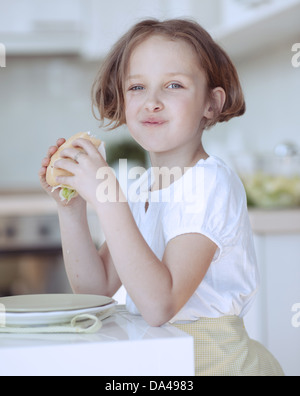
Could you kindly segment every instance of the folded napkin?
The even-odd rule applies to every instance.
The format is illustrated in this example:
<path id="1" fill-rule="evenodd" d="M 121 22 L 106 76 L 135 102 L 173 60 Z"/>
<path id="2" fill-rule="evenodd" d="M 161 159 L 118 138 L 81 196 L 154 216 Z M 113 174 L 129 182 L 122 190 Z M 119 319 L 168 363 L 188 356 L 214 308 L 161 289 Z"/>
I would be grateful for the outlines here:
<path id="1" fill-rule="evenodd" d="M 108 317 L 114 312 L 114 308 L 110 309 L 97 315 L 81 314 L 76 316 L 72 319 L 70 323 L 66 323 L 54 325 L 32 326 L 10 326 L 0 327 L 0 333 L 27 334 L 31 334 L 68 333 L 87 334 L 96 333 L 102 326 L 102 320 Z"/>

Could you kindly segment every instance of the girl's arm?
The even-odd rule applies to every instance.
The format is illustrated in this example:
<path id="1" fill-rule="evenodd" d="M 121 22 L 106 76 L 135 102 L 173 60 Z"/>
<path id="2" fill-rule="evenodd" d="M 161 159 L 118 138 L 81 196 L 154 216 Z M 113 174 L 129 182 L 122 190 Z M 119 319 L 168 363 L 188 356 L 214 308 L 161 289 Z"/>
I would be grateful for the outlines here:
<path id="1" fill-rule="evenodd" d="M 118 188 L 118 182 L 102 157 L 90 143 L 80 139 L 75 143 L 86 151 L 86 155 L 81 155 L 78 160 L 80 164 L 75 164 L 67 160 L 58 160 L 56 166 L 67 170 L 72 173 L 73 177 L 59 177 L 57 182 L 70 185 L 78 191 L 81 196 L 93 206 L 98 215 L 111 257 L 118 275 L 143 317 L 150 325 L 157 326 L 164 324 L 169 320 L 179 311 L 192 295 L 204 277 L 216 251 L 217 247 L 212 241 L 200 234 L 189 234 L 177 237 L 168 244 L 163 259 L 159 260 L 145 241 L 137 226 L 124 196 Z M 100 202 L 103 198 L 95 193 L 101 190 L 101 182 L 96 178 L 97 170 L 107 168 L 107 177 L 105 181 L 106 190 L 111 193 L 107 195 L 109 202 Z M 64 150 L 63 155 L 70 158 L 74 158 L 77 152 L 75 148 Z M 113 194 L 117 187 L 119 195 Z M 88 282 L 89 274 L 84 281 Z"/>
<path id="2" fill-rule="evenodd" d="M 105 242 L 98 253 L 91 237 L 86 214 L 86 202 L 79 196 L 73 199 L 67 205 L 61 201 L 58 190 L 53 191 L 46 181 L 46 171 L 52 157 L 58 149 L 65 141 L 65 139 L 59 139 L 56 145 L 49 148 L 47 155 L 42 161 L 42 165 L 39 173 L 40 183 L 43 188 L 57 203 L 61 232 L 64 259 L 67 272 L 72 288 L 76 293 L 97 294 L 113 296 L 121 285 L 120 280 L 113 265 L 106 243 Z"/>
<path id="3" fill-rule="evenodd" d="M 89 228 L 85 207 L 81 208 L 75 212 L 67 207 L 61 208 L 59 206 L 58 211 L 60 225 L 62 244 L 64 261 L 69 281 L 74 292 L 80 294 L 98 294 L 112 297 L 120 287 L 121 283 L 117 273 L 114 268 L 110 255 L 108 253 L 107 245 L 105 242 L 98 252 L 92 239 Z"/>
<path id="4" fill-rule="evenodd" d="M 97 211 L 115 267 L 123 284 L 145 320 L 151 325 L 156 326 L 162 325 L 171 319 L 183 306 L 187 302 L 203 279 L 214 256 L 217 247 L 212 241 L 200 234 L 186 234 L 173 239 L 167 246 L 163 259 L 160 261 L 148 246 L 138 229 L 127 204 L 123 203 L 98 204 Z"/>

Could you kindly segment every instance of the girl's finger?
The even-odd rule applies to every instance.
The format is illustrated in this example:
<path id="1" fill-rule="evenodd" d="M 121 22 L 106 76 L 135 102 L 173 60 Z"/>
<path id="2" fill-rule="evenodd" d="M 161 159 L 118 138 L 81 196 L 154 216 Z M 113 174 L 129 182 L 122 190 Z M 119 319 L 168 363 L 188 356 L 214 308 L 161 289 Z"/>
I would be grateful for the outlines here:
<path id="1" fill-rule="evenodd" d="M 62 185 L 73 187 L 74 187 L 74 176 L 57 176 L 56 178 L 56 182 Z"/>
<path id="2" fill-rule="evenodd" d="M 61 138 L 57 140 L 57 146 L 59 147 L 66 142 L 66 139 L 62 138 Z"/>
<path id="3" fill-rule="evenodd" d="M 43 159 L 41 164 L 43 167 L 47 167 L 48 166 L 50 162 L 50 159 L 51 158 L 47 157 Z"/>
<path id="4" fill-rule="evenodd" d="M 47 168 L 44 166 L 43 165 L 39 171 L 38 175 L 41 177 L 44 177 L 46 174 Z"/>
<path id="5" fill-rule="evenodd" d="M 73 174 L 76 172 L 78 165 L 73 160 L 67 159 L 61 159 L 54 162 L 54 167 L 56 168 L 65 170 Z"/>
<path id="6" fill-rule="evenodd" d="M 64 158 L 68 158 L 74 160 L 72 161 L 76 161 L 79 153 L 82 153 L 82 150 L 79 151 L 78 149 L 74 148 L 67 148 L 63 150 L 62 150 L 60 154 L 61 157 Z"/>
<path id="7" fill-rule="evenodd" d="M 73 146 L 75 147 L 79 147 L 81 148 L 90 156 L 97 154 L 99 154 L 97 149 L 95 147 L 92 142 L 88 140 L 83 138 L 79 138 L 73 142 Z"/>
<path id="8" fill-rule="evenodd" d="M 48 149 L 48 153 L 47 154 L 50 159 L 55 153 L 58 149 L 58 147 L 56 146 L 52 146 Z"/>
<path id="9" fill-rule="evenodd" d="M 56 143 L 58 145 L 54 146 L 51 146 L 48 150 L 48 157 L 51 158 L 56 152 L 61 145 L 65 143 L 66 140 L 63 138 L 59 138 L 61 139 L 58 139 Z"/>

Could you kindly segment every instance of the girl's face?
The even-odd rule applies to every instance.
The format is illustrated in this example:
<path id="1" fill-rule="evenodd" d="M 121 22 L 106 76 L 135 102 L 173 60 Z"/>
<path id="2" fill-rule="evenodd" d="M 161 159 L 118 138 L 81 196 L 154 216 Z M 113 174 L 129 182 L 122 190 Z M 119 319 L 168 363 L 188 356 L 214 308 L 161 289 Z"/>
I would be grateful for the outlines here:
<path id="1" fill-rule="evenodd" d="M 209 117 L 211 112 L 210 105 L 207 100 L 207 85 L 205 75 L 199 66 L 194 50 L 188 44 L 181 40 L 173 41 L 163 36 L 154 35 L 150 37 L 135 48 L 130 58 L 125 84 L 125 105 L 126 122 L 132 136 L 143 148 L 151 153 L 159 153 L 177 151 L 189 147 L 193 149 L 201 144 L 202 128 L 203 117 Z"/>

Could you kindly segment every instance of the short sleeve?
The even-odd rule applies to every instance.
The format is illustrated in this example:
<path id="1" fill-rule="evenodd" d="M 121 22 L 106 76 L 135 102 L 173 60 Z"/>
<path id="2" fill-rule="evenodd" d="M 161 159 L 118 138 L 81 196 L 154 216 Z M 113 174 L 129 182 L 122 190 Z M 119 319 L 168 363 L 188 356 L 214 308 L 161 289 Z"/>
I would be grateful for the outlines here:
<path id="1" fill-rule="evenodd" d="M 186 173 L 180 182 L 174 185 L 172 200 L 166 209 L 163 221 L 164 236 L 166 245 L 174 238 L 180 235 L 191 233 L 198 233 L 207 237 L 215 243 L 218 247 L 214 260 L 215 262 L 221 254 L 224 248 L 234 244 L 239 232 L 239 226 L 246 210 L 246 198 L 244 189 L 242 183 L 233 171 L 220 161 L 210 158 L 209 160 L 200 162 Z"/>

